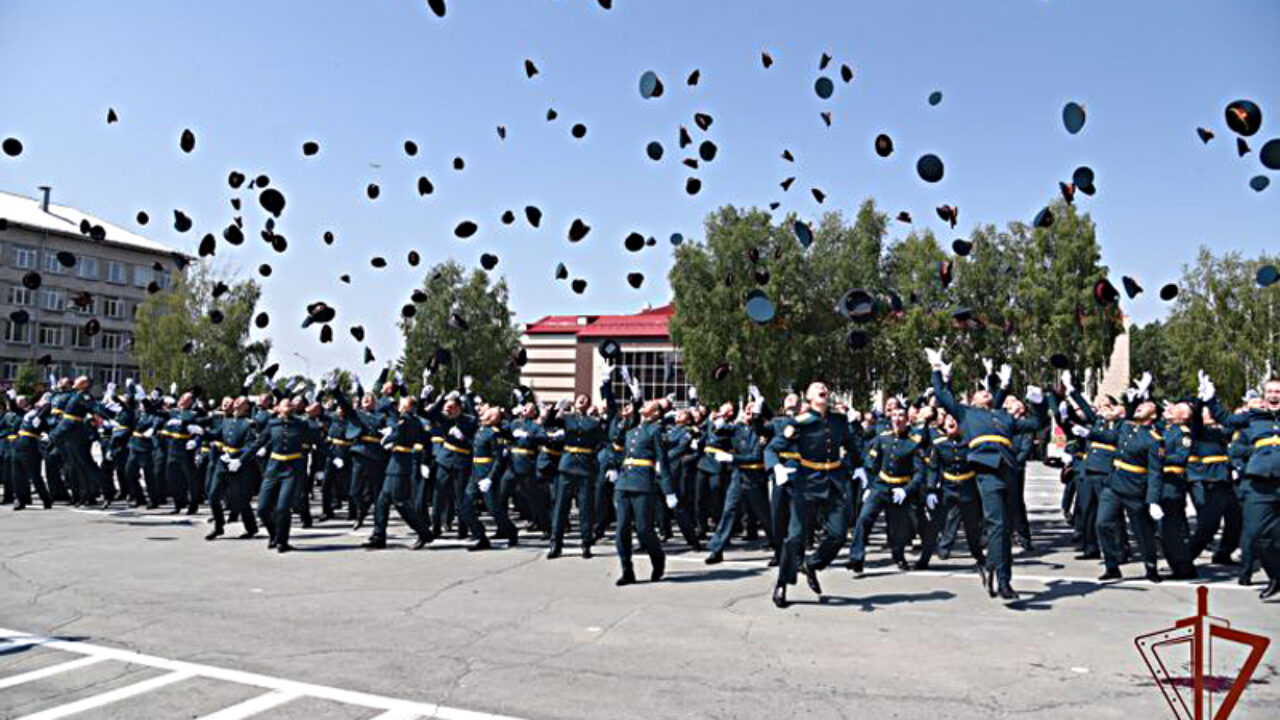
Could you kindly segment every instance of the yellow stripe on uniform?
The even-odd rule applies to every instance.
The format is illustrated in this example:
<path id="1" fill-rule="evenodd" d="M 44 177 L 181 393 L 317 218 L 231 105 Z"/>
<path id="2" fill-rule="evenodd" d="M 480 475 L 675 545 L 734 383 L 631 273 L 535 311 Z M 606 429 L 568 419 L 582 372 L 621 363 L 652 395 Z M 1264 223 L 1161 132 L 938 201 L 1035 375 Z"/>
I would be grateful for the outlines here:
<path id="1" fill-rule="evenodd" d="M 564 451 L 574 454 L 592 454 L 595 452 L 593 449 L 579 446 L 565 446 Z"/>
<path id="2" fill-rule="evenodd" d="M 623 465 L 629 467 L 654 467 L 655 463 L 654 460 L 635 458 L 628 458 L 624 460 Z"/>
<path id="3" fill-rule="evenodd" d="M 444 444 L 445 449 L 452 451 L 452 452 L 466 455 L 470 455 L 471 451 L 470 449 L 454 445 L 446 441 Z"/>
<path id="4" fill-rule="evenodd" d="M 1136 465 L 1117 459 L 1114 462 L 1115 467 L 1120 469 L 1139 474 L 1144 474 L 1147 472 L 1147 468 L 1142 466 Z"/>
<path id="5" fill-rule="evenodd" d="M 1254 444 L 1254 449 L 1273 446 L 1280 446 L 1280 436 L 1272 436 L 1257 440 Z"/>
<path id="6" fill-rule="evenodd" d="M 971 440 L 968 444 L 968 448 L 974 448 L 981 444 L 989 442 L 996 443 L 1010 448 L 1012 444 L 1010 439 L 999 435 L 981 435 Z"/>
<path id="7" fill-rule="evenodd" d="M 881 471 L 879 474 L 879 478 L 883 481 L 892 485 L 900 485 L 905 484 L 910 481 L 911 476 L 893 476 Z"/>
<path id="8" fill-rule="evenodd" d="M 955 474 L 944 471 L 942 474 L 945 479 L 952 482 L 961 482 L 969 480 L 976 476 L 976 471 L 972 471 L 960 474 Z"/>
<path id="9" fill-rule="evenodd" d="M 830 471 L 838 469 L 842 466 L 840 461 L 825 462 L 813 461 L 802 458 L 800 460 L 802 466 L 808 469 L 820 471 Z"/>
<path id="10" fill-rule="evenodd" d="M 302 459 L 303 455 L 299 453 L 284 454 L 272 452 L 269 459 L 282 462 L 289 462 Z"/>
<path id="11" fill-rule="evenodd" d="M 1188 462 L 1192 463 L 1207 464 L 1216 464 L 1229 462 L 1229 456 L 1225 455 L 1214 455 L 1201 457 L 1197 456 L 1192 456 L 1188 458 Z"/>

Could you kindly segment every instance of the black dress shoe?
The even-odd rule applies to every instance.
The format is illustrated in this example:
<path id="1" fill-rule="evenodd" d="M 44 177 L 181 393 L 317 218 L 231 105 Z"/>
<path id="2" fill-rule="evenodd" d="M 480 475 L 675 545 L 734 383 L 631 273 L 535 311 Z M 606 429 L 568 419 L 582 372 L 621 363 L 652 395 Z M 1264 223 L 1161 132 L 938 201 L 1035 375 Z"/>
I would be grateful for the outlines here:
<path id="1" fill-rule="evenodd" d="M 772 595 L 772 601 L 775 606 L 780 609 L 785 609 L 788 605 L 788 601 L 786 595 L 786 588 L 785 584 L 779 584 L 775 586 Z"/>
<path id="2" fill-rule="evenodd" d="M 714 565 L 723 562 L 723 554 L 719 552 L 713 552 L 706 557 L 704 561 L 705 565 Z"/>
<path id="3" fill-rule="evenodd" d="M 268 548 L 269 550 L 274 549 L 277 547 L 277 543 L 275 539 L 271 538 L 269 541 Z"/>
<path id="4" fill-rule="evenodd" d="M 1019 544 L 1022 549 L 1027 552 L 1032 552 L 1035 548 L 1033 543 L 1030 538 L 1024 538 L 1019 540 Z"/>
<path id="5" fill-rule="evenodd" d="M 352 532 L 359 531 L 363 526 L 366 519 L 362 516 L 357 517 L 352 526 Z"/>
<path id="6" fill-rule="evenodd" d="M 665 573 L 665 555 L 659 555 L 654 561 L 650 579 L 651 582 L 657 582 L 661 580 Z"/>
<path id="7" fill-rule="evenodd" d="M 1280 579 L 1271 579 L 1263 590 L 1259 594 L 1259 598 L 1262 600 L 1266 600 L 1280 593 Z"/>
<path id="8" fill-rule="evenodd" d="M 519 538 L 518 534 L 512 534 L 507 537 L 508 547 L 517 547 L 519 544 Z"/>
<path id="9" fill-rule="evenodd" d="M 221 527 L 217 527 L 206 535 L 205 538 L 206 541 L 211 541 L 223 535 L 225 533 Z"/>
<path id="10" fill-rule="evenodd" d="M 995 580 L 995 572 L 984 565 L 979 568 L 979 572 L 982 578 L 982 581 L 990 597 L 993 598 L 997 597 L 997 592 Z"/>
<path id="11" fill-rule="evenodd" d="M 861 561 L 854 561 L 852 560 L 845 564 L 853 573 L 860 575 L 864 573 L 864 563 Z"/>
<path id="12" fill-rule="evenodd" d="M 1086 552 L 1075 556 L 1075 560 L 1096 560 L 1101 558 L 1100 552 Z"/>
<path id="13" fill-rule="evenodd" d="M 951 553 L 952 552 L 948 549 L 942 549 L 937 552 L 938 559 L 945 561 L 950 559 Z"/>
<path id="14" fill-rule="evenodd" d="M 1148 567 L 1145 574 L 1145 578 L 1149 581 L 1157 584 L 1161 583 L 1163 579 L 1155 567 Z"/>
<path id="15" fill-rule="evenodd" d="M 553 543 L 547 555 L 547 559 L 555 559 L 561 556 L 562 552 L 562 546 L 558 543 Z"/>
<path id="16" fill-rule="evenodd" d="M 1237 580 L 1237 584 L 1243 586 L 1252 586 L 1252 573 L 1247 573 L 1247 572 L 1240 575 Z"/>
<path id="17" fill-rule="evenodd" d="M 1108 568 L 1102 575 L 1098 577 L 1098 581 L 1103 581 L 1118 580 L 1122 578 L 1122 575 L 1119 569 L 1112 568 Z"/>
<path id="18" fill-rule="evenodd" d="M 386 540 L 381 538 L 371 538 L 362 544 L 361 547 L 370 550 L 378 550 L 387 548 Z"/>
<path id="19" fill-rule="evenodd" d="M 904 558 L 899 560 L 895 561 L 897 568 L 901 571 L 905 572 L 910 571 L 910 566 Z"/>
<path id="20" fill-rule="evenodd" d="M 780 559 L 775 555 L 770 558 L 767 564 L 768 567 L 777 567 L 780 563 Z"/>
<path id="21" fill-rule="evenodd" d="M 239 535 L 238 539 L 244 540 L 251 539 L 255 538 L 257 534 L 255 530 L 255 532 L 244 532 Z"/>
<path id="22" fill-rule="evenodd" d="M 822 589 L 817 576 L 817 571 L 806 562 L 800 563 L 800 572 L 805 576 L 808 586 L 814 594 L 822 596 Z"/>
<path id="23" fill-rule="evenodd" d="M 430 533 L 419 535 L 413 546 L 413 550 L 418 550 L 433 542 L 434 538 Z"/>
<path id="24" fill-rule="evenodd" d="M 636 580 L 634 573 L 631 571 L 625 571 L 615 582 L 615 586 L 620 587 L 635 584 Z"/>
<path id="25" fill-rule="evenodd" d="M 468 552 L 482 551 L 491 549 L 492 547 L 491 541 L 487 537 L 483 537 L 478 541 L 469 547 L 468 548 Z"/>
<path id="26" fill-rule="evenodd" d="M 927 570 L 931 567 L 929 561 L 925 560 L 918 560 L 914 566 L 914 570 L 919 571 Z"/>
<path id="27" fill-rule="evenodd" d="M 593 555 L 592 548 L 591 546 L 583 546 L 581 553 L 581 557 L 584 559 L 592 559 Z"/>
<path id="28" fill-rule="evenodd" d="M 293 546 L 286 543 L 276 545 L 276 550 L 278 554 L 282 554 L 290 552 L 294 550 Z"/>
<path id="29" fill-rule="evenodd" d="M 1193 580 L 1199 577 L 1197 570 L 1193 567 L 1188 567 L 1171 573 L 1170 578 L 1174 580 Z"/>
<path id="30" fill-rule="evenodd" d="M 1000 583 L 998 590 L 999 597 L 1004 600 L 1017 600 L 1019 597 L 1018 593 L 1007 583 Z"/>
<path id="31" fill-rule="evenodd" d="M 1222 555 L 1215 554 L 1211 560 L 1213 564 L 1227 566 L 1234 566 L 1239 565 L 1232 558 L 1230 554 Z"/>

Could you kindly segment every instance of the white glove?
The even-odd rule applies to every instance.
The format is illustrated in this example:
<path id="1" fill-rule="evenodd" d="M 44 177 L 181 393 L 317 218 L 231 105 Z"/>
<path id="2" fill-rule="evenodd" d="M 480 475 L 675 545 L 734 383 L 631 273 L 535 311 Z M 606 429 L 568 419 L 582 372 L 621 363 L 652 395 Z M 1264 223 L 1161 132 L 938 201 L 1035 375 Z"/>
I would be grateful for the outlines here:
<path id="1" fill-rule="evenodd" d="M 1088 437 L 1090 434 L 1090 430 L 1082 425 L 1072 425 L 1071 430 L 1072 434 L 1077 437 L 1084 438 Z"/>
<path id="2" fill-rule="evenodd" d="M 429 479 L 430 475 L 430 465 L 422 464 L 420 467 L 420 475 L 424 480 Z M 339 460 L 335 460 L 335 466 L 341 468 L 341 465 L 336 464 L 340 462 Z"/>
<path id="3" fill-rule="evenodd" d="M 1157 503 L 1149 504 L 1149 514 L 1151 519 L 1158 522 L 1162 520 L 1164 516 L 1164 512 L 1161 506 Z"/>
<path id="4" fill-rule="evenodd" d="M 241 460 L 237 458 L 230 460 L 227 465 L 229 470 L 234 473 L 239 471 L 241 467 Z"/>
<path id="5" fill-rule="evenodd" d="M 1026 398 L 1031 404 L 1036 405 L 1043 403 L 1044 399 L 1044 392 L 1040 387 L 1033 385 L 1028 385 L 1026 392 Z"/>
<path id="6" fill-rule="evenodd" d="M 926 496 L 926 505 L 927 509 L 931 511 L 935 509 L 938 503 L 938 498 L 936 494 L 931 493 Z"/>
<path id="7" fill-rule="evenodd" d="M 1198 395 L 1200 400 L 1204 402 L 1211 402 L 1216 396 L 1216 389 L 1213 383 L 1209 377 L 1204 371 L 1200 371 L 1200 384 Z"/>
<path id="8" fill-rule="evenodd" d="M 221 455 L 218 460 L 225 465 L 229 465 L 232 459 L 232 457 L 228 455 Z"/>
<path id="9" fill-rule="evenodd" d="M 178 387 L 176 382 L 171 382 L 169 393 L 171 395 L 176 395 Z"/>
<path id="10" fill-rule="evenodd" d="M 188 440 L 185 444 L 185 448 L 188 450 L 195 450 L 198 445 L 198 441 L 194 439 Z"/>
<path id="11" fill-rule="evenodd" d="M 730 453 L 724 452 L 713 452 L 713 457 L 717 462 L 724 463 L 730 463 L 733 461 L 733 457 Z"/>
<path id="12" fill-rule="evenodd" d="M 345 461 L 341 458 L 334 458 L 332 462 L 334 467 L 338 469 L 342 469 L 345 465 Z"/>
<path id="13" fill-rule="evenodd" d="M 456 426 L 454 426 L 448 431 L 448 435 L 453 438 L 461 441 L 465 441 L 466 437 L 464 432 Z"/>
<path id="14" fill-rule="evenodd" d="M 471 375 L 466 375 L 463 379 L 464 390 L 470 392 L 473 383 L 473 379 Z"/>
<path id="15" fill-rule="evenodd" d="M 403 374 L 401 370 L 397 370 L 394 375 L 395 385 L 403 385 Z"/>
<path id="16" fill-rule="evenodd" d="M 122 406 L 117 403 L 112 402 L 105 405 L 105 406 L 109 411 L 114 413 L 118 413 L 122 410 Z"/>
<path id="17" fill-rule="evenodd" d="M 315 476 L 317 481 L 325 481 L 325 471 L 318 471 Z"/>
<path id="18" fill-rule="evenodd" d="M 678 503 L 678 499 L 677 495 L 673 494 L 667 494 L 665 498 L 668 509 L 674 509 Z"/>
<path id="19" fill-rule="evenodd" d="M 788 468 L 782 464 L 774 465 L 774 472 L 776 485 L 783 486 L 789 481 L 791 473 L 794 472 L 794 468 Z"/>
<path id="20" fill-rule="evenodd" d="M 263 459 L 267 454 L 267 448 L 263 447 L 257 451 L 256 456 Z"/>
<path id="21" fill-rule="evenodd" d="M 868 478 L 865 469 L 861 467 L 859 467 L 854 470 L 853 475 L 854 479 L 864 487 L 868 484 Z"/>
<path id="22" fill-rule="evenodd" d="M 1008 388 L 1011 382 L 1012 374 L 1012 369 L 1010 365 L 1006 364 L 1002 364 L 999 370 L 998 375 L 1000 382 L 1002 388 Z"/>
<path id="23" fill-rule="evenodd" d="M 984 379 L 989 376 L 993 374 L 994 370 L 994 364 L 992 360 L 987 358 L 981 360 L 984 368 Z"/>
<path id="24" fill-rule="evenodd" d="M 870 488 L 863 491 L 861 500 L 865 504 L 869 498 L 870 492 Z"/>
<path id="25" fill-rule="evenodd" d="M 202 436 L 204 433 L 204 429 L 201 425 L 191 424 L 186 426 L 186 429 L 189 434 L 197 436 Z"/>
<path id="26" fill-rule="evenodd" d="M 619 374 L 622 379 L 624 384 L 630 387 L 632 383 L 632 377 L 630 374 L 628 366 L 624 365 L 619 368 Z"/>
<path id="27" fill-rule="evenodd" d="M 1063 370 L 1061 374 L 1061 381 L 1067 394 L 1073 393 L 1075 389 L 1073 382 L 1072 374 L 1070 370 Z"/>
<path id="28" fill-rule="evenodd" d="M 891 493 L 893 503 L 900 505 L 906 500 L 906 490 L 902 488 L 893 488 Z"/>
<path id="29" fill-rule="evenodd" d="M 379 430 L 379 434 L 382 439 L 386 439 L 395 429 L 391 427 L 384 427 Z"/>
<path id="30" fill-rule="evenodd" d="M 754 401 L 758 402 L 763 399 L 763 397 L 757 385 L 753 384 L 750 384 L 748 390 L 749 397 Z"/>
<path id="31" fill-rule="evenodd" d="M 612 483 L 616 483 L 617 471 L 613 469 L 606 471 L 605 477 L 607 482 Z"/>
<path id="32" fill-rule="evenodd" d="M 134 380 L 130 377 L 125 379 L 125 384 L 126 390 L 134 385 Z"/>
<path id="33" fill-rule="evenodd" d="M 638 378 L 633 378 L 629 384 L 629 388 L 632 398 L 642 398 L 641 390 L 641 386 Z"/>
<path id="34" fill-rule="evenodd" d="M 489 478 L 483 478 L 478 483 L 478 487 L 481 492 L 485 493 L 489 492 L 492 485 L 492 480 Z"/>
<path id="35" fill-rule="evenodd" d="M 1149 396 L 1149 390 L 1153 380 L 1151 373 L 1149 371 L 1144 373 L 1139 379 L 1136 388 L 1139 397 L 1145 398 Z"/>
<path id="36" fill-rule="evenodd" d="M 688 397 L 691 404 L 696 403 L 698 398 L 698 394 L 696 386 L 689 385 L 688 388 Z"/>
<path id="37" fill-rule="evenodd" d="M 106 386 L 104 393 L 104 397 L 110 397 L 114 396 L 116 388 L 116 384 L 113 382 L 109 382 Z"/>
<path id="38" fill-rule="evenodd" d="M 555 441 L 561 440 L 565 437 L 565 433 L 563 429 L 558 429 L 547 434 L 547 439 Z"/>
<path id="39" fill-rule="evenodd" d="M 952 364 L 948 363 L 943 363 L 939 365 L 938 369 L 944 381 L 949 382 L 952 374 Z"/>
<path id="40" fill-rule="evenodd" d="M 334 374 L 327 379 L 326 384 L 326 389 L 332 392 L 336 390 L 338 386 L 338 378 L 336 374 Z"/>
<path id="41" fill-rule="evenodd" d="M 923 351 L 925 352 L 927 361 L 931 369 L 938 371 L 943 363 L 941 351 L 935 349 L 927 348 Z"/>
<path id="42" fill-rule="evenodd" d="M 522 439 L 528 436 L 528 432 L 523 429 L 518 429 L 512 432 L 513 437 L 517 438 Z"/>

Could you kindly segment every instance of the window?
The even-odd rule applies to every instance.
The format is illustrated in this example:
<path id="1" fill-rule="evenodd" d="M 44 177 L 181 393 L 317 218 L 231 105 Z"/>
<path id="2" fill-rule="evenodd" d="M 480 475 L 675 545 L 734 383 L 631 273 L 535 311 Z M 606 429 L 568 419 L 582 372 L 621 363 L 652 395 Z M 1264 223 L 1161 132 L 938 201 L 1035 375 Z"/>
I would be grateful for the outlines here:
<path id="1" fill-rule="evenodd" d="M 74 326 L 70 328 L 71 345 L 74 349 L 85 350 L 91 350 L 94 346 L 94 338 L 88 335 L 82 326 Z"/>
<path id="2" fill-rule="evenodd" d="M 136 287 L 143 288 L 147 287 L 152 280 L 153 271 L 150 266 L 139 265 L 135 267 L 134 278 L 134 284 Z"/>
<path id="3" fill-rule="evenodd" d="M 61 291 L 45 289 L 41 291 L 41 306 L 45 309 L 51 311 L 64 311 L 66 303 L 66 297 Z"/>
<path id="4" fill-rule="evenodd" d="M 98 263 L 97 258 L 80 256 L 77 267 L 77 273 L 80 278 L 90 280 L 98 280 Z"/>
<path id="5" fill-rule="evenodd" d="M 92 369 L 90 366 L 76 364 L 71 367 L 70 377 L 74 379 L 83 376 L 92 377 L 91 373 Z"/>
<path id="6" fill-rule="evenodd" d="M 118 367 L 114 369 L 109 366 L 100 366 L 94 369 L 94 379 L 97 384 L 103 386 L 113 382 L 118 384 L 122 382 L 121 378 L 122 372 Z"/>
<path id="7" fill-rule="evenodd" d="M 102 350 L 109 352 L 117 352 L 125 348 L 126 337 L 124 333 L 116 331 L 104 331 L 101 336 L 102 338 Z"/>
<path id="8" fill-rule="evenodd" d="M 127 267 L 124 263 L 116 261 L 109 261 L 107 265 L 108 276 L 107 278 L 108 282 L 119 284 L 128 284 L 128 276 Z"/>
<path id="9" fill-rule="evenodd" d="M 44 272 L 51 274 L 66 274 L 67 270 L 58 260 L 56 256 L 56 252 L 50 251 L 44 255 Z"/>
<path id="10" fill-rule="evenodd" d="M 167 290 L 171 288 L 172 282 L 172 278 L 170 273 L 166 271 L 156 273 L 156 281 L 161 290 Z"/>
<path id="11" fill-rule="evenodd" d="M 19 365 L 17 362 L 8 361 L 0 365 L 0 380 L 9 381 L 13 381 L 17 376 Z"/>
<path id="12" fill-rule="evenodd" d="M 72 312 L 83 315 L 95 315 L 98 307 L 98 297 L 90 295 L 88 304 L 82 306 L 77 304 L 76 302 L 72 302 L 70 308 Z"/>
<path id="13" fill-rule="evenodd" d="M 681 353 L 673 351 L 628 351 L 622 353 L 620 364 L 628 366 L 632 377 L 639 380 L 645 399 L 653 399 L 673 395 L 677 404 L 687 403 L 687 388 Z M 615 397 L 620 399 L 629 396 L 624 384 L 616 375 L 612 387 Z"/>
<path id="14" fill-rule="evenodd" d="M 54 325 L 41 325 L 39 329 L 38 339 L 40 345 L 52 347 L 62 347 L 63 327 Z"/>
<path id="15" fill-rule="evenodd" d="M 6 342 L 14 343 L 29 344 L 31 335 L 30 324 L 25 323 L 21 324 L 14 323 L 10 321 L 5 321 L 4 338 Z"/>
<path id="16" fill-rule="evenodd" d="M 7 299 L 8 303 L 12 305 L 25 306 L 32 306 L 34 303 L 33 293 L 24 287 L 16 286 L 12 286 L 8 288 Z"/>
<path id="17" fill-rule="evenodd" d="M 103 312 L 106 317 L 116 319 L 124 319 L 124 301 L 118 298 L 114 298 L 102 297 Z"/>
<path id="18" fill-rule="evenodd" d="M 38 262 L 38 253 L 34 248 L 19 246 L 14 246 L 14 256 L 13 263 L 15 267 L 22 269 L 31 270 L 36 269 Z"/>

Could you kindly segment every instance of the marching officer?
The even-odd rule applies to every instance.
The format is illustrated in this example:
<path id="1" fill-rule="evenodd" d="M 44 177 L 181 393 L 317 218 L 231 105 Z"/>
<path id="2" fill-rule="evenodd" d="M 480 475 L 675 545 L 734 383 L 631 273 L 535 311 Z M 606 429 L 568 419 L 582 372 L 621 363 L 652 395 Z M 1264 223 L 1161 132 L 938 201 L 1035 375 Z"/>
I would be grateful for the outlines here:
<path id="1" fill-rule="evenodd" d="M 655 400 L 639 405 L 642 400 L 638 381 L 633 380 L 631 386 L 633 417 L 638 415 L 640 420 L 625 432 L 625 452 L 621 470 L 615 481 L 614 503 L 618 523 L 615 544 L 622 571 L 615 585 L 624 586 L 636 583 L 632 559 L 632 533 L 637 534 L 641 547 L 648 553 L 651 563 L 651 582 L 658 582 L 665 573 L 665 555 L 656 531 L 655 508 L 659 493 L 663 494 L 668 509 L 674 509 L 678 501 L 671 482 L 669 467 L 662 441 L 663 430 L 659 422 L 662 413 L 661 406 Z"/>
<path id="2" fill-rule="evenodd" d="M 981 503 L 976 484 L 976 472 L 969 463 L 968 452 L 959 424 L 953 416 L 944 413 L 942 419 L 942 434 L 932 441 L 929 453 L 926 457 L 926 471 L 930 476 L 925 502 L 932 515 L 922 534 L 922 552 L 915 569 L 928 569 L 939 532 L 955 507 L 971 555 L 980 570 L 985 564 L 981 536 L 983 519 Z"/>
<path id="3" fill-rule="evenodd" d="M 206 536 L 205 540 L 213 540 L 223 535 L 226 522 L 224 511 L 224 498 L 228 499 L 233 514 L 243 524 L 244 532 L 239 539 L 250 539 L 256 536 L 257 526 L 251 506 L 251 489 L 248 485 L 248 470 L 245 466 L 245 451 L 255 427 L 250 415 L 252 408 L 248 398 L 242 397 L 233 401 L 230 411 L 207 433 L 204 440 L 217 448 L 216 458 L 213 462 L 213 475 L 209 495 L 209 501 L 215 528 Z"/>
<path id="4" fill-rule="evenodd" d="M 716 458 L 731 465 L 732 472 L 719 522 L 708 547 L 710 553 L 706 559 L 706 564 L 714 564 L 723 560 L 723 551 L 728 544 L 734 527 L 745 512 L 752 513 L 765 528 L 767 540 L 771 549 L 776 547 L 768 506 L 768 492 L 764 456 L 764 449 L 769 439 L 766 435 L 765 401 L 756 387 L 752 385 L 749 391 L 752 401 L 744 407 L 741 421 L 736 424 L 732 442 L 732 452 L 727 459 Z"/>
<path id="5" fill-rule="evenodd" d="M 868 479 L 854 533 L 850 557 L 850 563 L 855 574 L 863 572 L 866 544 L 875 522 L 882 510 L 886 513 L 887 528 L 892 557 L 899 568 L 904 571 L 909 569 L 905 556 L 905 548 L 911 536 L 912 527 L 907 505 L 908 498 L 916 496 L 924 489 L 926 482 L 924 455 L 928 448 L 928 443 L 922 432 L 914 431 L 908 423 L 908 412 L 897 407 L 889 413 L 890 429 L 874 438 L 865 452 L 864 464 Z"/>

